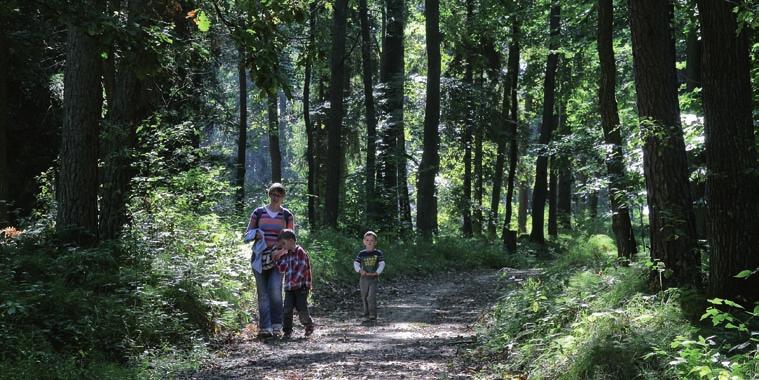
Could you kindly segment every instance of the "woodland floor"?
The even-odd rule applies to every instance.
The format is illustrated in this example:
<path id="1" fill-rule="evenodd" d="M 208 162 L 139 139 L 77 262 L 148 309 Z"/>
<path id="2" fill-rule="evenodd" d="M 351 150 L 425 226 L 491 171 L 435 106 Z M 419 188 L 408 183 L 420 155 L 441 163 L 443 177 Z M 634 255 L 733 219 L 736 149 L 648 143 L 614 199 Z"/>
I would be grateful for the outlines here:
<path id="1" fill-rule="evenodd" d="M 364 323 L 361 314 L 358 287 L 354 290 L 322 299 L 310 309 L 317 327 L 313 336 L 306 338 L 295 314 L 295 331 L 289 340 L 274 338 L 263 341 L 255 339 L 255 328 L 248 328 L 219 350 L 206 368 L 196 373 L 187 375 L 186 379 L 469 379 L 481 368 L 483 364 L 466 360 L 462 354 L 477 341 L 473 326 L 496 301 L 507 282 L 530 275 L 530 271 L 521 271 L 505 268 L 499 271 L 491 270 L 460 273 L 452 272 L 439 274 L 425 279 L 413 279 L 391 282 L 381 282 L 378 289 L 379 319 L 376 323 Z"/>

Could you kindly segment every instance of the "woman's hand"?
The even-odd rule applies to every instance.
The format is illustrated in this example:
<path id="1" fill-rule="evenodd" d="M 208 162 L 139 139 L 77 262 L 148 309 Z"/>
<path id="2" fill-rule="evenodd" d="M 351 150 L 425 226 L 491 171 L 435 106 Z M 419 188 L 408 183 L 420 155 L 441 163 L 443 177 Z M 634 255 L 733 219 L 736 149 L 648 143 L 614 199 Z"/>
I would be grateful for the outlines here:
<path id="1" fill-rule="evenodd" d="M 277 250 L 272 254 L 272 258 L 275 260 L 277 260 L 279 259 L 286 254 L 287 254 L 288 251 L 285 249 L 283 248 L 281 248 Z"/>

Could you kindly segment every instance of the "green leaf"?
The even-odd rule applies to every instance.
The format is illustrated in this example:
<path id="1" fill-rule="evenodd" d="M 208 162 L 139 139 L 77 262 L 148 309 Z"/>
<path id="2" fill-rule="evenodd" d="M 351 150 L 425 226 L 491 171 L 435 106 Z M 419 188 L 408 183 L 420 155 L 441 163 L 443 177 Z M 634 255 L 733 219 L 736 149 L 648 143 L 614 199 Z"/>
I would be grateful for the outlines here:
<path id="1" fill-rule="evenodd" d="M 204 32 L 208 32 L 210 29 L 211 24 L 210 20 L 204 11 L 200 10 L 202 11 L 199 11 L 194 21 L 198 27 L 199 31 Z"/>
<path id="2" fill-rule="evenodd" d="M 707 300 L 709 303 L 720 305 L 724 303 L 722 302 L 725 300 L 718 298 L 715 298 Z"/>
<path id="3" fill-rule="evenodd" d="M 737 303 L 730 300 L 724 300 L 724 302 L 726 305 L 742 309 L 744 309 L 744 307 L 742 305 L 738 304 Z"/>
<path id="4" fill-rule="evenodd" d="M 743 270 L 733 277 L 738 278 L 746 278 L 752 275 L 753 273 L 753 271 L 749 270 Z"/>

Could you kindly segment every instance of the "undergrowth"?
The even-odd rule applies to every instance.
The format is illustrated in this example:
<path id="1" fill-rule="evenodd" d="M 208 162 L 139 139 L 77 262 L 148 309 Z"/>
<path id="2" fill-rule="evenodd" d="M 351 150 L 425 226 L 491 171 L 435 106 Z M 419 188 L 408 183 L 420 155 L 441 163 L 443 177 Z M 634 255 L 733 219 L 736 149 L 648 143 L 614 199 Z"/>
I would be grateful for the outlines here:
<path id="1" fill-rule="evenodd" d="M 627 266 L 619 265 L 613 240 L 605 235 L 569 237 L 563 235 L 553 249 L 557 257 L 548 263 L 542 274 L 513 284 L 479 328 L 482 343 L 469 354 L 476 360 L 495 363 L 484 371 L 506 378 L 554 379 L 668 379 L 693 378 L 748 379 L 757 377 L 756 339 L 752 353 L 750 345 L 737 346 L 743 351 L 735 351 L 736 333 L 698 321 L 705 310 L 704 297 L 693 291 L 678 289 L 651 292 L 648 288 L 649 268 L 642 260 Z M 752 337 L 744 335 L 742 342 Z"/>

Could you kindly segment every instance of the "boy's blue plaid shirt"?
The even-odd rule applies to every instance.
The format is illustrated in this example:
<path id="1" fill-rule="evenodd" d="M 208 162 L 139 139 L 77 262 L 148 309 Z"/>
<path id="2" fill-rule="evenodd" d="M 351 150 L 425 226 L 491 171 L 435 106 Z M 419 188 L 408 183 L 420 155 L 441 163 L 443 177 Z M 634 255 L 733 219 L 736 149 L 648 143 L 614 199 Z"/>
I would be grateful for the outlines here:
<path id="1" fill-rule="evenodd" d="M 280 258 L 277 262 L 278 270 L 284 274 L 284 289 L 287 291 L 300 289 L 302 288 L 311 289 L 312 285 L 310 261 L 309 257 L 305 250 L 300 246 L 296 246 L 295 250 L 289 252 Z"/>

